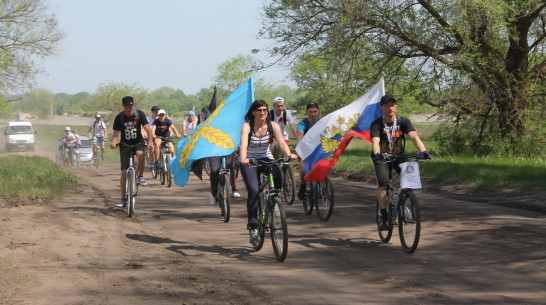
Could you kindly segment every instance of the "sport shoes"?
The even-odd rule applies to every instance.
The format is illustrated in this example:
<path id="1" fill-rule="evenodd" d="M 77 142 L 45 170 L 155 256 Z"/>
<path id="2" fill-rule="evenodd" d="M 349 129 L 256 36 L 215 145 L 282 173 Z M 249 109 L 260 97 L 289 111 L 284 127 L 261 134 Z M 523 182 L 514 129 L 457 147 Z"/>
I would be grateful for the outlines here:
<path id="1" fill-rule="evenodd" d="M 233 198 L 239 198 L 240 196 L 240 195 L 237 191 L 233 191 L 231 195 Z"/>
<path id="2" fill-rule="evenodd" d="M 122 199 L 117 203 L 116 202 L 115 206 L 121 208 L 126 207 L 126 203 L 124 199 Z"/>
<path id="3" fill-rule="evenodd" d="M 153 170 L 155 168 L 155 164 L 154 163 L 150 163 L 149 168 L 151 170 Z"/>
<path id="4" fill-rule="evenodd" d="M 138 179 L 138 183 L 142 186 L 147 186 L 147 183 L 145 179 L 143 178 L 145 177 L 139 177 Z"/>
<path id="5" fill-rule="evenodd" d="M 299 200 L 303 200 L 305 195 L 305 192 L 306 184 L 304 183 L 300 185 L 299 190 L 297 196 Z"/>
<path id="6" fill-rule="evenodd" d="M 250 242 L 253 246 L 257 246 L 260 242 L 260 237 L 257 229 L 252 229 L 250 230 L 249 231 L 250 238 Z"/>
<path id="7" fill-rule="evenodd" d="M 216 204 L 216 199 L 211 193 L 209 200 L 210 205 L 213 206 Z"/>

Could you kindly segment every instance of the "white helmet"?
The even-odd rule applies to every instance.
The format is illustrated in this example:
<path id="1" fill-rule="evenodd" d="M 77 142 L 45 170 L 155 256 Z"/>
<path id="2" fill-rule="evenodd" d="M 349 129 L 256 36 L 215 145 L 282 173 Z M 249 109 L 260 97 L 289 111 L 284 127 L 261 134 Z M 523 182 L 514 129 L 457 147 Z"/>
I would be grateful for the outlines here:
<path id="1" fill-rule="evenodd" d="M 64 131 L 70 131 L 70 127 L 66 127 L 65 126 Z"/>

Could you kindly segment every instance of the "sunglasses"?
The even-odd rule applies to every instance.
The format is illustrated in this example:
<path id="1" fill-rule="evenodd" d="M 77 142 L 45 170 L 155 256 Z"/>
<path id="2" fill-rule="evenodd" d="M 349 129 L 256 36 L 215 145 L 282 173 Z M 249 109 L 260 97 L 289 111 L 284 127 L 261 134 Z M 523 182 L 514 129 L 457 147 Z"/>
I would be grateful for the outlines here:
<path id="1" fill-rule="evenodd" d="M 256 109 L 253 111 L 260 112 L 266 112 L 269 110 L 267 109 Z"/>

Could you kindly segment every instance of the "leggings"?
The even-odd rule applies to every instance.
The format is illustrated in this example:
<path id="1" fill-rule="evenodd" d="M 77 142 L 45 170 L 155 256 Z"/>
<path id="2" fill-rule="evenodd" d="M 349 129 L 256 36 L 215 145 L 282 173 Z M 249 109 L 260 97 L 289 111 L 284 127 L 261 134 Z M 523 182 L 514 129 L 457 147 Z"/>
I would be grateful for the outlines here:
<path id="1" fill-rule="evenodd" d="M 259 183 L 258 178 L 259 176 L 258 167 L 253 165 L 247 166 L 242 165 L 240 169 L 244 180 L 248 195 L 247 203 L 248 223 L 249 228 L 252 229 L 256 228 L 257 224 L 258 200 L 258 195 Z M 272 168 L 274 179 L 274 184 L 276 188 L 281 188 L 282 184 L 282 173 L 280 168 L 278 164 L 274 164 Z"/>
<path id="2" fill-rule="evenodd" d="M 221 166 L 221 161 L 222 157 L 209 157 L 208 159 L 210 166 L 210 174 L 211 194 L 215 197 L 217 193 L 218 181 L 219 180 L 218 173 Z M 234 163 L 235 159 L 235 151 L 231 154 L 225 156 L 226 166 L 230 171 L 230 174 L 232 179 L 231 183 L 233 192 L 237 191 L 236 187 L 235 167 Z"/>

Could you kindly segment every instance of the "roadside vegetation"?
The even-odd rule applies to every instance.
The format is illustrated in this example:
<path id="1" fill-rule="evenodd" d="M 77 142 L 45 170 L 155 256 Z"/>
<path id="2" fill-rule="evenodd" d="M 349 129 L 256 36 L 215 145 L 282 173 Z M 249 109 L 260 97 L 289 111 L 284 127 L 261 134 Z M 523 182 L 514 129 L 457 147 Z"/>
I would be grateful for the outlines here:
<path id="1" fill-rule="evenodd" d="M 58 196 L 62 196 L 67 188 L 81 183 L 76 176 L 65 171 L 50 160 L 44 157 L 34 156 L 9 156 L 0 158 L 0 195 L 38 196 L 40 198 L 46 198 L 50 199 Z"/>

